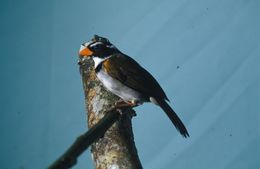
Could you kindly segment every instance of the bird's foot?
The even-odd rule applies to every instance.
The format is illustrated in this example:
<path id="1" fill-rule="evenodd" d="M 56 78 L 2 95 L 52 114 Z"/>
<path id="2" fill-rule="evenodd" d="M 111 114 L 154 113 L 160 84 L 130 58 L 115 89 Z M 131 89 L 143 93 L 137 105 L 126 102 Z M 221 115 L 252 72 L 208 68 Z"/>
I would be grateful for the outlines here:
<path id="1" fill-rule="evenodd" d="M 116 108 L 130 108 L 134 107 L 138 105 L 135 101 L 128 101 L 120 100 L 116 102 L 115 105 Z"/>
<path id="2" fill-rule="evenodd" d="M 120 100 L 116 102 L 115 105 L 115 106 L 117 110 L 120 114 L 122 116 L 126 114 L 127 114 L 131 115 L 129 116 L 132 117 L 136 116 L 136 112 L 132 109 L 131 108 L 138 106 L 137 102 L 135 101 L 128 101 Z"/>
<path id="3" fill-rule="evenodd" d="M 121 116 L 126 115 L 124 114 L 128 114 L 132 117 L 137 115 L 136 114 L 134 110 L 129 108 L 132 108 L 138 105 L 139 104 L 137 104 L 134 102 L 129 102 L 122 100 L 120 100 L 116 102 L 115 105 L 108 110 L 106 111 L 108 112 L 113 111 L 117 111 L 120 115 Z"/>

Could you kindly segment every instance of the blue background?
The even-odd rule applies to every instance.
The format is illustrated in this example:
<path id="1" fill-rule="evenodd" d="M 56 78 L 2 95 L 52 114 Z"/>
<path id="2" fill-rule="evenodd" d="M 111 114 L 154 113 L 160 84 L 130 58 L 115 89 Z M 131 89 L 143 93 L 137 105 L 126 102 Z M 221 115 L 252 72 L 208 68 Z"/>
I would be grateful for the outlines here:
<path id="1" fill-rule="evenodd" d="M 146 104 L 137 108 L 138 116 L 133 119 L 133 125 L 136 145 L 144 168 L 149 169 L 164 169 L 168 168 L 189 169 L 256 169 L 260 168 L 260 54 L 260 1 L 256 0 L 183 0 L 103 1 L 99 0 L 93 1 L 81 0 L 69 1 L 47 0 L 43 1 L 37 0 L 11 1 L 1 1 L 0 9 L 1 31 L 0 46 L 1 60 L 0 65 L 1 89 L 0 102 L 1 107 L 0 130 L 1 134 L 0 145 L 1 152 L 0 159 L 0 168 L 9 169 L 28 169 L 45 168 L 67 149 L 76 137 L 86 130 L 86 117 L 82 84 L 77 63 L 77 55 L 80 44 L 91 39 L 94 34 L 105 36 L 125 53 L 131 56 L 152 73 L 158 80 L 167 93 L 172 106 L 183 120 L 189 130 L 191 137 L 185 140 L 176 131 L 161 109 L 151 104 Z M 94 168 L 89 152 L 85 152 L 79 159 L 75 169 L 86 168 Z"/>

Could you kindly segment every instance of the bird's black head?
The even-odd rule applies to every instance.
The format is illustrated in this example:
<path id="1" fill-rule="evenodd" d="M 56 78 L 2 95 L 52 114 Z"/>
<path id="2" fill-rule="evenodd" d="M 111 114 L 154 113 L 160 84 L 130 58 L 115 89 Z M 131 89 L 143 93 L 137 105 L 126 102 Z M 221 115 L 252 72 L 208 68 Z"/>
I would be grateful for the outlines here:
<path id="1" fill-rule="evenodd" d="M 118 49 L 112 44 L 111 44 L 107 38 L 101 37 L 95 34 L 92 40 L 81 45 L 80 52 L 79 50 L 79 55 L 84 57 L 91 56 L 95 57 L 104 58 L 109 56 L 113 54 L 114 53 L 118 52 Z"/>

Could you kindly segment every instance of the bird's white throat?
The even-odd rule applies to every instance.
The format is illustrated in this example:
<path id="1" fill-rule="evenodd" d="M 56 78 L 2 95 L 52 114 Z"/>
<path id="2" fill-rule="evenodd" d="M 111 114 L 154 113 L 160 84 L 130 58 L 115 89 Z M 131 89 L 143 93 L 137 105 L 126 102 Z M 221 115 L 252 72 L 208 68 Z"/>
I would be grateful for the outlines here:
<path id="1" fill-rule="evenodd" d="M 111 57 L 111 56 L 103 58 L 97 57 L 93 57 L 94 63 L 95 65 L 94 66 L 95 68 L 101 63 L 107 59 Z"/>

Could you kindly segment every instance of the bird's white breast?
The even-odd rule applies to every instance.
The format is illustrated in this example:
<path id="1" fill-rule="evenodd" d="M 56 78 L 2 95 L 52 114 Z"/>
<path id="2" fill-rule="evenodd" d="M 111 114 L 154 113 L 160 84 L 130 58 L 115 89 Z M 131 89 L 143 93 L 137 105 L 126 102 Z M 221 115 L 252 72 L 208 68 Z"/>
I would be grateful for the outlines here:
<path id="1" fill-rule="evenodd" d="M 97 74 L 98 79 L 102 82 L 105 87 L 106 88 L 113 93 L 121 98 L 126 101 L 135 101 L 141 103 L 142 103 L 142 101 L 139 93 L 123 84 L 119 81 L 115 79 L 110 76 L 105 72 L 102 70 L 100 70 Z"/>

